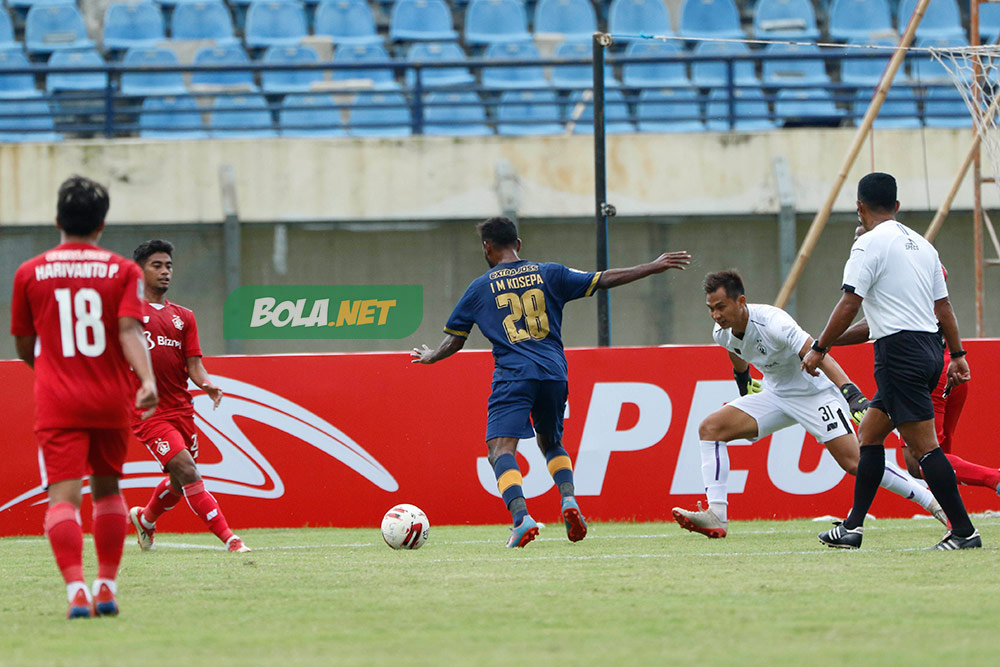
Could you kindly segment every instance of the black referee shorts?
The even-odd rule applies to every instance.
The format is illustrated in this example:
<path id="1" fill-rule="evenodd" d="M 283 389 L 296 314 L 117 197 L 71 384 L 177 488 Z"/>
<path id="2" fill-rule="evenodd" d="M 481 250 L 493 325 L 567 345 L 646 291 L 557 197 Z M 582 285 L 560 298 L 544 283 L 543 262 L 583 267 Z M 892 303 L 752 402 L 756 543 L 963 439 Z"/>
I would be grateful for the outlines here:
<path id="1" fill-rule="evenodd" d="M 943 351 L 940 334 L 935 333 L 903 331 L 876 340 L 874 344 L 874 374 L 878 389 L 870 405 L 886 413 L 894 425 L 927 420 L 935 418 L 931 393 L 936 388 L 943 370 Z"/>

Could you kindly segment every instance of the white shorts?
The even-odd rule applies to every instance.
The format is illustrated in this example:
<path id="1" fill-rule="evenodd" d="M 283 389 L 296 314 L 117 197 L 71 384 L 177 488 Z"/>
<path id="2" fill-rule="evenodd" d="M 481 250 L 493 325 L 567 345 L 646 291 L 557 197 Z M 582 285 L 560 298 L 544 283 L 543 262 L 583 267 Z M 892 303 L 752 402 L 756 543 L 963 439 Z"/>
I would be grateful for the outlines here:
<path id="1" fill-rule="evenodd" d="M 798 424 L 805 428 L 819 443 L 824 444 L 835 438 L 848 434 L 855 434 L 848 417 L 849 413 L 848 404 L 837 388 L 832 385 L 827 389 L 813 395 L 787 397 L 780 396 L 768 391 L 742 396 L 728 404 L 744 412 L 756 420 L 758 427 L 758 438 L 762 438 L 782 429 Z"/>

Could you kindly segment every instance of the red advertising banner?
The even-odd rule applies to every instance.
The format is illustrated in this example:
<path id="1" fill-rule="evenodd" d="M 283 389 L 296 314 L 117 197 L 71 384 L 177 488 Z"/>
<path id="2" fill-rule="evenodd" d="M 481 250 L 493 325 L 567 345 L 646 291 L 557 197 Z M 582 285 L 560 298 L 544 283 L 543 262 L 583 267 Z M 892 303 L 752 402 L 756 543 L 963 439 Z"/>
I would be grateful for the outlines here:
<path id="1" fill-rule="evenodd" d="M 378 526 L 384 511 L 399 501 L 419 505 L 435 525 L 503 523 L 509 521 L 487 461 L 484 437 L 492 367 L 490 352 L 469 350 L 433 366 L 411 365 L 408 353 L 305 355 L 207 358 L 205 365 L 226 396 L 216 411 L 206 395 L 195 391 L 201 473 L 233 527 Z M 570 389 L 564 444 L 574 462 L 577 495 L 584 513 L 590 520 L 669 520 L 673 505 L 690 506 L 703 497 L 697 431 L 700 420 L 737 395 L 726 352 L 715 346 L 672 346 L 662 348 L 569 349 Z M 734 519 L 803 517 L 847 513 L 854 485 L 823 447 L 798 426 L 756 442 L 731 443 L 730 517 Z M 41 534 L 45 504 L 32 425 L 32 371 L 21 362 L 0 361 L 0 386 L 4 387 L 6 418 L 0 441 L 4 464 L 0 485 L 0 535 Z M 1000 374 L 1000 340 L 967 341 L 973 381 L 952 452 L 988 466 L 1000 465 L 993 419 L 992 388 Z M 539 521 L 558 519 L 558 494 L 534 441 L 522 441 L 518 451 L 529 509 Z M 132 442 L 122 483 L 129 505 L 142 504 L 163 475 L 141 444 Z M 834 356 L 867 395 L 874 393 L 871 345 L 834 350 Z M 910 516 L 921 510 L 915 505 L 882 490 L 872 509 L 875 516 Z M 182 505 L 162 518 L 161 531 L 200 531 L 204 526 Z M 973 512 L 1000 505 L 997 495 L 985 488 L 964 488 L 963 497 Z M 886 445 L 902 466 L 896 439 Z M 83 516 L 89 530 L 89 510 Z"/>

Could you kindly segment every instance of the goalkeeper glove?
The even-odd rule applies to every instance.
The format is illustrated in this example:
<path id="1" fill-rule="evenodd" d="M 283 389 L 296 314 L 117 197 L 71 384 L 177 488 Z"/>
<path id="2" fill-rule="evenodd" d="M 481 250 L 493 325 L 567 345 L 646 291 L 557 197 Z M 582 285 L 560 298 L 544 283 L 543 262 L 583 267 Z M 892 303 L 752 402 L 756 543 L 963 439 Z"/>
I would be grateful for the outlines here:
<path id="1" fill-rule="evenodd" d="M 740 396 L 759 393 L 762 391 L 762 385 L 760 381 L 751 377 L 748 369 L 742 372 L 734 370 L 734 378 L 738 386 Z"/>
<path id="2" fill-rule="evenodd" d="M 856 425 L 860 424 L 863 417 L 869 406 L 869 401 L 859 389 L 852 383 L 847 383 L 839 388 L 848 403 L 851 419 Z"/>

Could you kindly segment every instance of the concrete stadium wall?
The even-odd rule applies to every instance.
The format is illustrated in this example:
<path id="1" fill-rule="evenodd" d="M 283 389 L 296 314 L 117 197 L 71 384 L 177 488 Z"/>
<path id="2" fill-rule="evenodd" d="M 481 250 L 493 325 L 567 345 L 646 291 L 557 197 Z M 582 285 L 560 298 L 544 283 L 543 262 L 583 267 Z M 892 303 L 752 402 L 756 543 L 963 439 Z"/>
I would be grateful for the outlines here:
<path id="1" fill-rule="evenodd" d="M 422 284 L 425 316 L 417 332 L 409 339 L 374 341 L 244 341 L 242 352 L 259 353 L 407 350 L 422 343 L 435 346 L 442 337 L 441 328 L 468 283 L 487 268 L 472 223 L 437 223 L 403 227 L 388 232 L 382 225 L 288 225 L 287 273 L 280 274 L 274 262 L 274 226 L 249 224 L 243 228 L 243 284 Z M 695 255 L 694 265 L 686 272 L 671 272 L 611 291 L 612 332 L 614 345 L 645 345 L 710 343 L 711 326 L 700 285 L 704 273 L 734 266 L 744 273 L 750 300 L 772 303 L 780 286 L 777 246 L 777 221 L 773 215 L 740 218 L 684 218 L 671 223 L 617 220 L 612 224 L 610 242 L 612 266 L 628 266 L 654 258 L 661 250 L 686 249 Z M 101 243 L 126 255 L 140 242 L 152 237 L 170 238 L 177 246 L 175 280 L 168 297 L 195 310 L 206 354 L 223 354 L 222 307 L 225 297 L 221 224 L 161 226 L 109 226 Z M 839 294 L 840 280 L 856 223 L 852 216 L 840 214 L 827 226 L 797 291 L 797 317 L 804 327 L 815 335 L 821 330 Z M 594 268 L 595 238 L 593 222 L 522 221 L 523 258 L 560 262 L 583 269 Z M 962 331 L 968 337 L 974 333 L 971 214 L 953 214 L 937 244 L 949 271 L 949 283 Z M 14 348 L 9 333 L 9 289 L 18 263 L 58 242 L 55 227 L 0 227 L 0 352 L 0 358 L 14 358 Z M 567 306 L 562 334 L 568 347 L 596 345 L 596 301 L 588 299 Z M 988 268 L 987 333 L 1000 334 L 1000 269 Z M 899 218 L 921 231 L 932 215 L 925 211 L 904 211 Z M 486 348 L 486 340 L 476 331 L 469 340 L 468 348 Z M 798 219 L 798 238 L 803 239 L 811 218 L 805 214 Z"/>
<path id="2" fill-rule="evenodd" d="M 0 225 L 46 224 L 54 217 L 53 194 L 64 177 L 79 171 L 111 185 L 113 203 L 109 221 L 127 223 L 216 222 L 222 219 L 217 168 L 224 163 L 235 166 L 242 219 L 251 221 L 316 220 L 466 220 L 495 214 L 500 209 L 496 187 L 498 161 L 507 160 L 519 181 L 521 216 L 541 218 L 587 217 L 593 214 L 593 141 L 589 135 L 513 139 L 501 137 L 469 138 L 427 137 L 399 140 L 294 139 L 157 142 L 135 140 L 72 142 L 56 145 L 0 145 Z M 775 156 L 785 156 L 792 174 L 799 211 L 816 211 L 821 205 L 854 133 L 854 128 L 789 130 L 756 134 L 615 135 L 608 139 L 608 198 L 623 216 L 737 215 L 776 213 L 779 207 L 772 165 Z M 907 207 L 935 205 L 943 198 L 970 142 L 970 130 L 927 129 L 912 131 L 877 131 L 875 138 L 875 168 L 895 173 L 901 185 L 900 199 Z M 867 144 L 836 205 L 838 211 L 853 210 L 853 185 L 872 165 Z M 954 208 L 972 208 L 971 187 L 965 186 Z"/>

